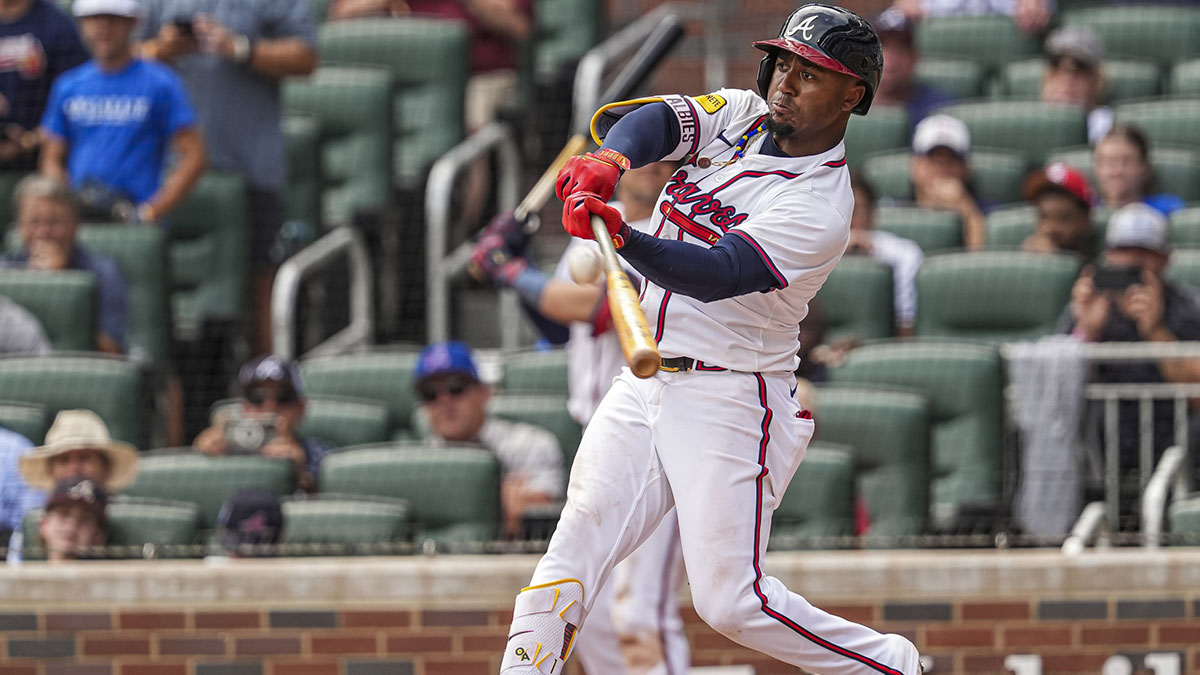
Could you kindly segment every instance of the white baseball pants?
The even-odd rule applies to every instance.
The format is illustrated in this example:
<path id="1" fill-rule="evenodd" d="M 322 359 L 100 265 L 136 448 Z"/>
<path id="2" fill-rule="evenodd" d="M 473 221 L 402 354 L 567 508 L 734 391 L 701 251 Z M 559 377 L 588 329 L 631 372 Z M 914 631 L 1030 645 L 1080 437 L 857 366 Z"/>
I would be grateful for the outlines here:
<path id="1" fill-rule="evenodd" d="M 586 430 L 570 476 L 567 502 L 549 548 L 534 572 L 531 587 L 567 579 L 580 580 L 584 590 L 584 609 L 588 611 L 615 564 L 630 554 L 646 539 L 673 505 L 677 511 L 683 552 L 696 612 L 713 628 L 734 641 L 780 660 L 825 675 L 919 675 L 919 654 L 912 644 L 902 636 L 884 634 L 822 611 L 761 571 L 773 512 L 803 456 L 815 428 L 794 399 L 793 376 L 732 372 L 662 372 L 647 380 L 638 380 L 626 368 L 614 383 Z M 523 629 L 514 622 L 514 634 Z"/>

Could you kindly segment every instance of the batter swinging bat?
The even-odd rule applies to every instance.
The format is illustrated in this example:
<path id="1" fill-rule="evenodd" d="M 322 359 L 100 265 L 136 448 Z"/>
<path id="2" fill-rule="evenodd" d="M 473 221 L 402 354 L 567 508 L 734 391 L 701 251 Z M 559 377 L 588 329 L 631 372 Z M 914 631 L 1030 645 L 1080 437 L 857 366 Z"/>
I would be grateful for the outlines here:
<path id="1" fill-rule="evenodd" d="M 683 24 L 677 16 L 669 14 L 662 18 L 651 33 L 600 97 L 599 105 L 627 99 L 635 89 L 639 87 L 667 53 L 683 35 Z M 584 129 L 576 132 L 567 142 L 564 147 L 515 209 L 515 217 L 521 221 L 526 221 L 528 215 L 541 209 L 554 193 L 555 180 L 559 171 L 570 157 L 581 154 L 589 148 L 591 141 L 588 131 Z M 530 222 L 530 228 L 536 228 L 536 220 Z"/>
<path id="2" fill-rule="evenodd" d="M 627 363 L 634 375 L 640 378 L 649 378 L 657 372 L 661 363 L 661 358 L 644 313 L 641 308 L 638 293 L 623 270 L 617 256 L 604 220 L 595 214 L 591 216 L 593 235 L 601 250 L 601 258 L 606 279 L 607 299 L 613 323 Z"/>

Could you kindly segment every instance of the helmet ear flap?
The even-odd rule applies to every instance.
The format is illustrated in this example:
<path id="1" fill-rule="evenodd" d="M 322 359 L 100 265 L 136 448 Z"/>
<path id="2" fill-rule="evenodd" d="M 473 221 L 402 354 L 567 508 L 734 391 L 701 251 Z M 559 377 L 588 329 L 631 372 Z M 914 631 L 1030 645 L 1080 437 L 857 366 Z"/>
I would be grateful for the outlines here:
<path id="1" fill-rule="evenodd" d="M 768 99 L 768 90 L 770 85 L 770 81 L 774 70 L 777 57 L 777 53 L 772 51 L 762 58 L 758 69 L 757 82 L 759 92 L 763 99 Z"/>

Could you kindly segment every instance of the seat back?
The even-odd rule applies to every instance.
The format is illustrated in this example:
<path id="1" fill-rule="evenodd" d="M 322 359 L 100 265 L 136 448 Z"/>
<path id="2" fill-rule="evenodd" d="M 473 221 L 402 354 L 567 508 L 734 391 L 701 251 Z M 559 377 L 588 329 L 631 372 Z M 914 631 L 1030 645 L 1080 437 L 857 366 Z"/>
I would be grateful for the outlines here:
<path id="1" fill-rule="evenodd" d="M 28 311 L 39 321 L 53 349 L 60 351 L 89 351 L 95 348 L 96 324 L 95 281 L 91 272 L 72 270 L 46 271 L 31 270 L 0 269 L 0 295 L 7 297 Z"/>
<path id="2" fill-rule="evenodd" d="M 530 424 L 547 430 L 554 434 L 559 443 L 564 459 L 564 466 L 569 469 L 577 451 L 582 434 L 582 428 L 568 412 L 566 396 L 560 395 L 536 394 L 505 394 L 493 394 L 489 399 L 488 406 L 489 414 L 508 420 Z"/>
<path id="3" fill-rule="evenodd" d="M 384 544 L 406 540 L 408 535 L 410 508 L 406 501 L 380 498 L 342 497 L 334 495 L 322 495 L 318 498 L 285 500 L 282 505 L 284 520 L 283 542 L 290 545 L 305 544 L 330 544 L 352 547 L 350 553 L 368 549 L 375 544 Z"/>
<path id="4" fill-rule="evenodd" d="M 1195 546 L 1200 538 L 1200 496 L 1193 496 L 1173 502 L 1168 508 L 1168 524 L 1170 533 L 1187 539 L 1181 544 Z"/>
<path id="5" fill-rule="evenodd" d="M 952 95 L 958 99 L 970 99 L 983 96 L 986 79 L 984 66 L 978 62 L 969 60 L 945 58 L 922 58 L 917 62 L 915 76 L 917 81 L 930 87 Z"/>
<path id="6" fill-rule="evenodd" d="M 1164 275 L 1167 280 L 1200 290 L 1200 249 L 1176 249 L 1172 253 L 1168 266 L 1164 271 Z"/>
<path id="7" fill-rule="evenodd" d="M 923 534 L 929 515 L 931 475 L 931 415 L 929 400 L 921 393 L 875 389 L 862 386 L 827 386 L 818 390 L 818 434 L 820 439 L 853 447 L 856 469 L 856 491 L 865 504 L 870 517 L 869 537 Z"/>
<path id="8" fill-rule="evenodd" d="M 860 339 L 869 340 L 894 336 L 895 324 L 893 282 L 893 272 L 891 266 L 864 256 L 845 256 L 832 271 L 817 295 L 826 323 L 825 341 L 829 342 L 843 337 L 856 336 Z"/>
<path id="9" fill-rule="evenodd" d="M 113 438 L 137 445 L 144 443 L 141 413 L 145 408 L 142 403 L 142 374 L 138 366 L 131 361 L 99 355 L 56 355 L 43 357 L 16 357 L 0 359 L 0 399 L 43 406 L 47 420 L 52 420 L 61 410 L 82 408 L 92 410 L 104 420 Z"/>
<path id="10" fill-rule="evenodd" d="M 307 398 L 305 414 L 299 430 L 302 435 L 319 439 L 335 447 L 340 447 L 385 442 L 390 438 L 389 427 L 389 409 L 384 403 L 367 399 L 322 396 Z"/>
<path id="11" fill-rule="evenodd" d="M 1178 146 L 1200 151 L 1200 97 L 1183 99 L 1165 98 L 1123 104 L 1115 107 L 1114 112 L 1116 121 L 1135 125 L 1144 131 L 1153 148 L 1164 146 Z"/>
<path id="12" fill-rule="evenodd" d="M 535 25 L 531 48 L 533 61 L 532 66 L 533 76 L 539 80 L 551 80 L 564 65 L 580 58 L 600 40 L 603 24 L 603 3 L 598 0 L 536 0 L 534 13 Z"/>
<path id="13" fill-rule="evenodd" d="M 792 548 L 801 543 L 804 548 L 835 548 L 838 542 L 823 543 L 820 539 L 827 537 L 847 537 L 855 534 L 855 461 L 852 448 L 832 443 L 814 441 L 809 445 L 804 458 L 774 512 L 771 531 L 771 544 Z"/>
<path id="14" fill-rule="evenodd" d="M 1002 456 L 1003 394 L 1003 365 L 997 350 L 990 346 L 934 340 L 867 344 L 850 352 L 842 365 L 829 371 L 830 383 L 900 387 L 923 393 L 930 402 L 932 429 L 932 470 L 931 524 L 936 527 L 949 527 L 961 511 L 975 505 L 996 505 L 1000 498 Z"/>
<path id="15" fill-rule="evenodd" d="M 454 446 L 433 447 L 397 445 L 379 445 L 342 450 L 326 457 L 320 478 L 321 491 L 343 495 L 360 495 L 403 499 L 410 504 L 414 531 L 418 540 L 431 539 L 438 543 L 484 542 L 494 540 L 499 532 L 500 512 L 499 489 L 501 472 L 494 453 L 476 447 Z"/>
<path id="16" fill-rule="evenodd" d="M 392 97 L 393 79 L 385 68 L 322 66 L 308 78 L 286 80 L 283 87 L 284 110 L 289 114 L 305 114 L 317 119 L 320 129 L 320 166 L 322 178 L 322 221 L 327 225 L 349 224 L 357 212 L 381 212 L 389 204 L 393 166 L 391 152 L 393 102 Z M 333 22 L 322 27 L 323 32 L 326 28 L 341 26 L 344 22 Z M 371 24 L 391 21 L 371 19 Z M 322 58 L 328 63 L 328 55 L 323 51 Z"/>
<path id="17" fill-rule="evenodd" d="M 956 212 L 911 206 L 881 206 L 876 209 L 876 228 L 915 241 L 925 253 L 961 249 L 963 245 L 963 226 L 961 218 Z"/>
<path id="18" fill-rule="evenodd" d="M 173 213 L 167 241 L 170 278 L 170 302 L 173 327 L 185 333 L 193 332 L 207 319 L 236 319 L 246 306 L 250 234 L 244 180 L 232 174 L 208 172 L 197 183 L 194 189 Z"/>
<path id="19" fill-rule="evenodd" d="M 392 80 L 393 107 L 384 122 L 390 123 L 391 142 L 385 146 L 392 151 L 390 167 L 401 185 L 412 185 L 422 177 L 432 163 L 464 138 L 464 100 L 469 67 L 469 38 L 467 28 L 459 22 L 411 17 L 390 19 L 361 19 L 332 22 L 320 26 L 318 43 L 324 64 L 343 66 L 371 66 L 386 69 Z"/>
<path id="20" fill-rule="evenodd" d="M 859 169 L 868 155 L 908 148 L 910 143 L 910 125 L 908 115 L 902 106 L 872 106 L 870 116 L 852 116 L 847 128 L 844 140 L 848 165 L 855 170 Z"/>
<path id="21" fill-rule="evenodd" d="M 292 462 L 253 455 L 211 457 L 188 450 L 156 451 L 142 455 L 137 480 L 124 491 L 129 496 L 190 502 L 198 508 L 199 519 L 198 526 L 204 529 L 216 528 L 219 510 L 240 489 L 246 487 L 261 487 L 280 495 L 290 494 L 295 488 L 294 471 Z"/>
<path id="22" fill-rule="evenodd" d="M 1176 247 L 1200 247 L 1200 206 L 1194 206 L 1176 210 L 1169 217 L 1169 241 Z"/>
<path id="23" fill-rule="evenodd" d="M 23 436 L 36 445 L 42 444 L 48 425 L 46 417 L 45 407 L 39 404 L 35 404 L 11 401 L 0 401 L 0 426 Z"/>
<path id="24" fill-rule="evenodd" d="M 978 16 L 951 16 L 929 17 L 917 23 L 915 30 L 916 45 L 922 57 L 950 58 L 977 62 L 989 74 L 1000 66 L 1018 59 L 1035 56 L 1039 53 L 1039 46 L 1036 40 L 1020 31 L 1009 16 L 1001 14 Z"/>
<path id="25" fill-rule="evenodd" d="M 918 308 L 915 333 L 919 336 L 973 339 L 993 342 L 1034 338 L 1053 333 L 1079 272 L 1079 262 L 1072 256 L 1012 251 L 979 251 L 975 252 L 945 254 L 927 257 L 917 275 Z"/>
<path id="26" fill-rule="evenodd" d="M 413 374 L 416 363 L 416 352 L 382 351 L 305 359 L 301 364 L 306 393 L 310 397 L 324 396 L 349 397 L 374 401 L 387 407 L 389 436 L 393 436 L 398 432 L 411 430 L 412 418 L 416 403 L 413 387 Z"/>
<path id="27" fill-rule="evenodd" d="M 1171 70 L 1168 90 L 1171 96 L 1181 98 L 1193 98 L 1200 97 L 1200 58 L 1177 62 Z"/>
<path id="28" fill-rule="evenodd" d="M 1019 248 L 1028 236 L 1034 233 L 1037 216 L 1035 207 L 1028 204 L 1016 204 L 994 210 L 986 215 L 987 238 L 987 249 L 1006 249 Z"/>
<path id="29" fill-rule="evenodd" d="M 1043 103 L 1039 101 L 1002 101 L 998 100 L 955 104 L 942 110 L 947 114 L 962 120 L 970 130 L 973 148 L 1003 149 L 1021 154 L 1029 164 L 1042 164 L 1049 151 L 1059 148 L 1087 143 L 1087 115 L 1083 108 L 1071 105 Z"/>
<path id="30" fill-rule="evenodd" d="M 1063 12 L 1062 25 L 1085 27 L 1095 32 L 1104 44 L 1106 60 L 1127 58 L 1151 60 L 1161 66 L 1168 66 L 1174 62 L 1200 55 L 1200 41 L 1196 40 L 1200 32 L 1200 9 L 1193 7 L 1154 6 L 1137 2 L 1137 5 L 1084 8 Z"/>
<path id="31" fill-rule="evenodd" d="M 83 226 L 79 230 L 79 241 L 85 247 L 113 258 L 122 272 L 127 284 L 128 321 L 126 338 L 127 350 L 132 359 L 157 364 L 164 363 L 167 357 L 168 325 L 168 310 L 166 260 L 166 235 L 161 228 L 119 224 Z"/>
<path id="32" fill-rule="evenodd" d="M 296 113 L 284 116 L 282 126 L 284 134 L 287 166 L 287 184 L 284 208 L 285 219 L 308 223 L 315 232 L 322 231 L 323 220 L 321 206 L 323 180 L 321 170 L 321 134 L 320 123 L 316 116 Z"/>
<path id="33" fill-rule="evenodd" d="M 569 390 L 568 383 L 568 366 L 567 351 L 563 349 L 553 349 L 506 354 L 503 359 L 503 368 L 500 388 L 505 394 L 522 393 L 533 393 L 567 395 Z"/>

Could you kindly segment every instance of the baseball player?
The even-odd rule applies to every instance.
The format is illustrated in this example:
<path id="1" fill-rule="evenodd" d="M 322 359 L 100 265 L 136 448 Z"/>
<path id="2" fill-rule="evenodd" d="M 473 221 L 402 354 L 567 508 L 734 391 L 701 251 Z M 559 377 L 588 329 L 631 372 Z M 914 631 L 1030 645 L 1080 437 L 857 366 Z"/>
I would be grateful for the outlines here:
<path id="1" fill-rule="evenodd" d="M 560 674 L 599 589 L 605 584 L 614 565 L 635 549 L 674 508 L 695 609 L 707 623 L 730 639 L 792 665 L 828 675 L 915 675 L 920 672 L 918 651 L 905 637 L 884 634 L 819 610 L 761 570 L 772 516 L 814 433 L 812 418 L 794 399 L 798 326 L 811 300 L 846 249 L 853 200 L 842 140 L 850 113 L 866 114 L 883 68 L 881 50 L 875 30 L 858 15 L 840 8 L 810 3 L 790 15 L 777 38 L 754 44 L 766 53 L 760 66 L 756 92 L 726 89 L 701 97 L 664 96 L 605 106 L 593 121 L 593 133 L 604 140 L 600 150 L 568 161 L 556 184 L 564 205 L 564 226 L 574 237 L 591 238 L 590 216 L 599 215 L 622 256 L 644 277 L 642 304 L 664 357 L 659 374 L 639 380 L 626 368 L 612 385 L 586 429 L 569 481 L 567 502 L 556 531 L 527 588 L 518 595 L 501 669 L 504 675 Z M 607 203 L 623 170 L 666 158 L 684 160 L 660 196 L 651 233 L 633 231 Z"/>
<path id="2" fill-rule="evenodd" d="M 690 665 L 690 651 L 679 610 L 679 589 L 683 581 L 683 565 L 677 522 L 672 511 L 642 545 L 613 569 L 612 580 L 595 596 L 586 633 L 577 645 L 577 658 L 588 672 L 606 675 L 683 675 Z M 594 240 L 572 239 L 551 278 L 530 265 L 521 253 L 526 247 L 523 226 L 509 214 L 500 214 L 485 228 L 472 254 L 472 274 L 489 277 L 496 285 L 515 288 L 540 328 L 546 319 L 569 326 L 568 352 L 569 412 L 585 428 L 625 361 L 609 316 L 602 279 L 594 283 L 578 283 L 570 276 L 569 261 L 580 249 L 599 250 Z M 657 162 L 628 172 L 617 187 L 613 204 L 632 228 L 652 231 L 654 209 L 663 186 L 678 167 L 679 162 Z M 627 264 L 625 272 L 633 279 L 640 279 Z"/>

